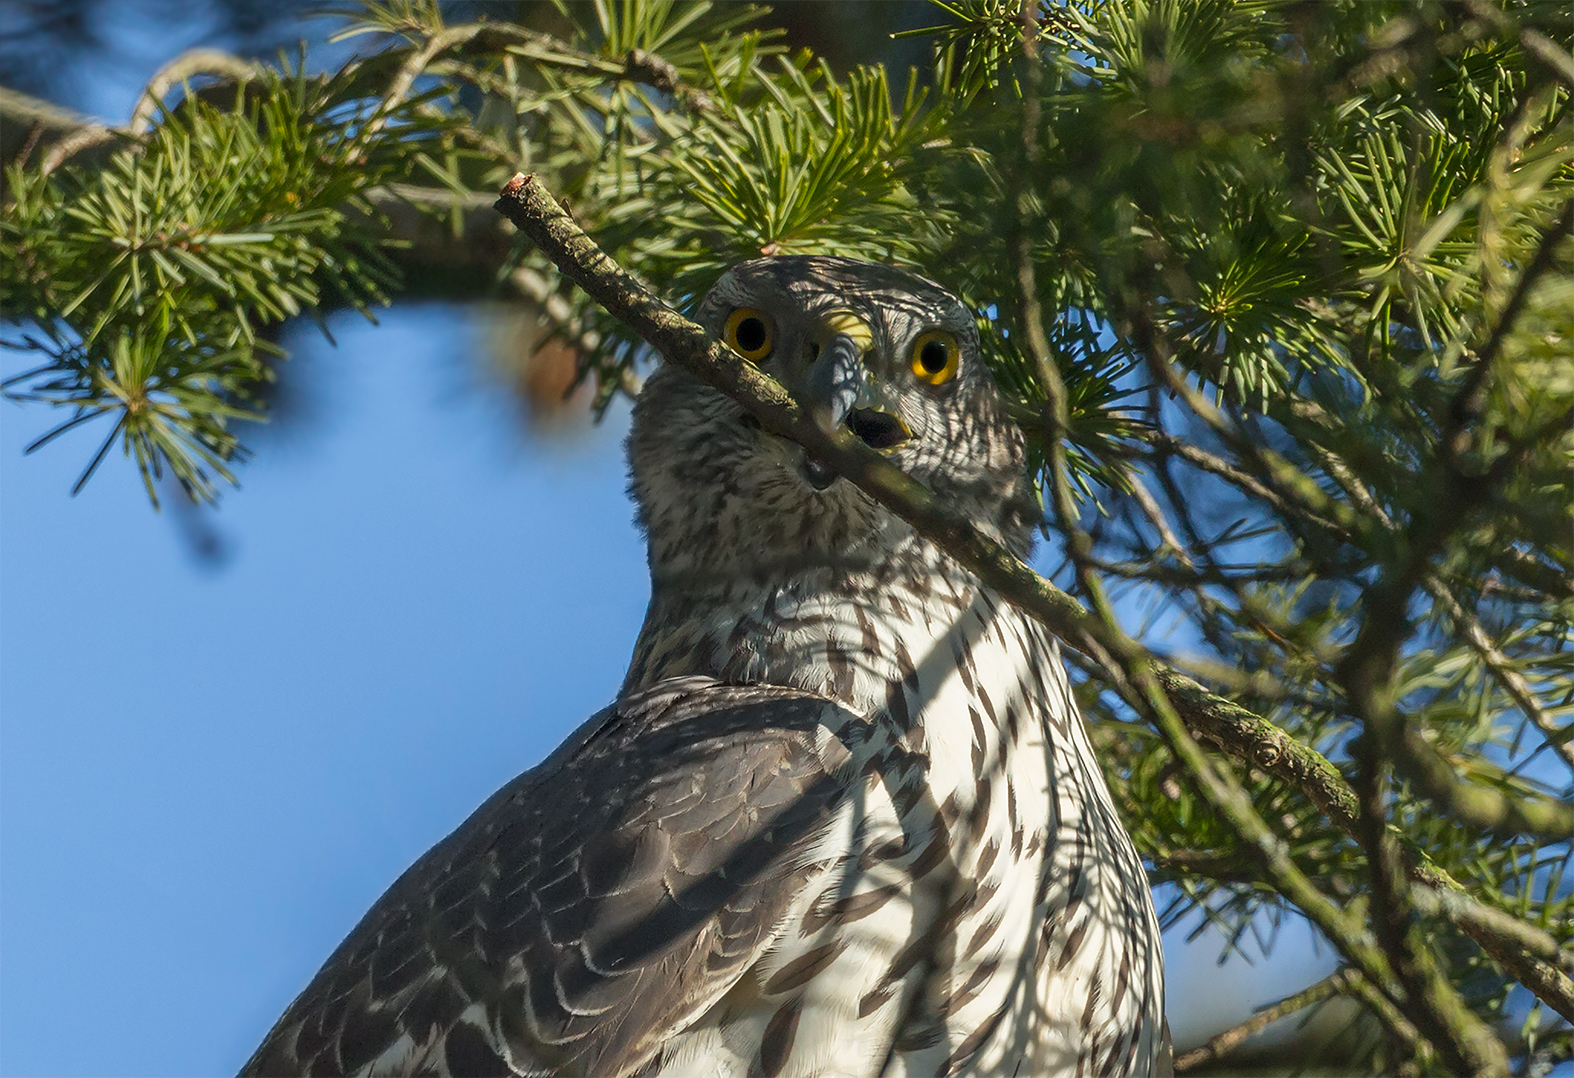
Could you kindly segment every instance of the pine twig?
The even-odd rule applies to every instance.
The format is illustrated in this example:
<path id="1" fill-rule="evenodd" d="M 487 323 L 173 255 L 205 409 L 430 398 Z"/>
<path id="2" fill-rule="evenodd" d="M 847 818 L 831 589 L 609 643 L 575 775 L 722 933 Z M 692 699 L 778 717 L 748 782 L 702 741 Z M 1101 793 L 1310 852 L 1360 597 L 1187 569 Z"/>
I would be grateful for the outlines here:
<path id="1" fill-rule="evenodd" d="M 1175 1068 L 1178 1073 L 1184 1073 L 1207 1063 L 1218 1061 L 1245 1041 L 1280 1019 L 1312 1006 L 1344 992 L 1349 988 L 1354 976 L 1348 969 L 1342 969 L 1297 993 L 1261 1009 L 1245 1022 L 1219 1033 L 1197 1048 L 1175 1058 Z"/>
<path id="2" fill-rule="evenodd" d="M 1499 30 L 1513 33 L 1525 49 L 1548 67 L 1560 81 L 1564 82 L 1570 89 L 1574 89 L 1574 58 L 1544 34 L 1533 28 L 1521 28 L 1498 6 L 1486 0 L 1466 0 L 1466 5 L 1475 18 Z"/>
<path id="3" fill-rule="evenodd" d="M 1210 850 L 1179 849 L 1160 852 L 1150 852 L 1144 855 L 1155 868 L 1185 876 L 1194 876 L 1213 881 L 1226 880 L 1243 883 L 1253 883 L 1260 879 L 1261 873 L 1254 870 L 1243 870 L 1241 856 Z M 1136 810 L 1128 799 L 1122 802 Z"/>
<path id="4" fill-rule="evenodd" d="M 1430 1042 L 1423 1038 L 1410 1021 L 1379 991 L 1362 977 L 1352 977 L 1348 987 L 1351 994 L 1359 998 L 1382 1023 L 1393 1039 L 1423 1067 L 1429 1067 L 1436 1064 L 1436 1053 Z"/>

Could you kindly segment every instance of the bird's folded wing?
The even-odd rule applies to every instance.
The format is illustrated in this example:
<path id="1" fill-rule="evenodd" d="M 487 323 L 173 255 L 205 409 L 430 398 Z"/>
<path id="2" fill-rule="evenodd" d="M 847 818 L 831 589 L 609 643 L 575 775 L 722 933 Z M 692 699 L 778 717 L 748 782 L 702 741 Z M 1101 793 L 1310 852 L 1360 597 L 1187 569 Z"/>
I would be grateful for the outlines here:
<path id="1" fill-rule="evenodd" d="M 728 686 L 698 677 L 663 682 L 600 713 L 549 760 L 503 788 L 396 882 L 331 957 L 243 1069 L 245 1075 L 412 1073 L 470 1075 L 549 1072 L 609 1076 L 628 1073 L 650 1059 L 664 1039 L 725 994 L 776 935 L 784 910 L 815 869 L 808 854 L 847 787 L 846 750 L 823 730 L 848 717 L 825 698 L 785 688 Z"/>

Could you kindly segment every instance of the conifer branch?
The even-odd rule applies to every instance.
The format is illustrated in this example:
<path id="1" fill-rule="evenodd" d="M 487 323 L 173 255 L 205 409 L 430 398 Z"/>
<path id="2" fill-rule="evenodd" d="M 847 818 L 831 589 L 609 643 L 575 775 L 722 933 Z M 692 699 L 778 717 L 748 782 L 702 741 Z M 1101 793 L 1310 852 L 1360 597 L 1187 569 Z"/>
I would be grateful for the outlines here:
<path id="1" fill-rule="evenodd" d="M 1075 601 L 940 504 L 927 490 L 845 432 L 825 432 L 809 419 L 780 385 L 660 301 L 604 253 L 534 178 L 521 175 L 508 183 L 496 208 L 534 242 L 569 278 L 665 357 L 742 403 L 766 428 L 803 445 L 954 556 L 1012 602 L 1040 620 L 1066 642 L 1107 665 L 1111 657 L 1096 618 Z M 1359 814 L 1356 796 L 1330 761 L 1271 723 L 1160 663 L 1150 664 L 1157 688 L 1171 700 L 1190 731 L 1234 756 L 1300 788 L 1336 826 L 1353 831 Z M 1487 916 L 1470 916 L 1480 905 L 1464 896 L 1444 915 L 1469 935 L 1486 937 Z M 1419 880 L 1458 892 L 1460 887 L 1416 851 L 1409 873 Z"/>
<path id="2" fill-rule="evenodd" d="M 1523 832 L 1557 840 L 1574 837 L 1574 806 L 1526 791 L 1513 798 L 1479 783 L 1460 781 L 1440 751 L 1407 724 L 1398 706 L 1375 691 L 1391 679 L 1399 645 L 1409 632 L 1404 603 L 1426 574 L 1423 567 L 1447 538 L 1492 491 L 1492 480 L 1539 441 L 1535 435 L 1521 440 L 1499 458 L 1488 476 L 1471 476 L 1460 472 L 1460 437 L 1480 409 L 1479 395 L 1491 363 L 1532 286 L 1550 267 L 1554 249 L 1574 225 L 1574 201 L 1570 201 L 1540 244 L 1449 413 L 1456 425 L 1445 427 L 1438 456 L 1442 472 L 1425 472 L 1416 479 L 1440 487 L 1438 501 L 1422 531 L 1406 538 L 1407 561 L 1368 591 L 1367 608 L 1373 617 L 1372 628 L 1345 650 L 1345 667 L 1340 679 L 1355 709 L 1377 733 L 1382 751 L 1441 808 L 1483 828 Z M 1184 379 L 1169 362 L 1174 349 L 1142 305 L 1134 309 L 1132 331 L 1156 379 L 1181 400 L 1232 450 L 1255 465 L 1256 476 L 1178 439 L 1155 438 L 1154 443 L 1221 477 L 1291 519 L 1306 520 L 1344 542 L 1361 544 L 1364 531 L 1380 525 L 1399 538 L 1393 522 L 1381 516 L 1368 525 L 1272 450 L 1259 445 Z"/>
<path id="3" fill-rule="evenodd" d="M 146 85 L 127 123 L 122 126 L 114 126 L 74 114 L 31 99 L 14 91 L 0 89 L 0 115 L 21 116 L 35 115 L 44 119 L 55 129 L 66 133 L 47 150 L 40 169 L 42 175 L 49 175 L 74 156 L 99 146 L 118 141 L 137 146 L 152 128 L 166 96 L 175 87 L 197 75 L 214 75 L 224 82 L 243 83 L 257 76 L 260 70 L 258 65 L 218 49 L 196 48 L 183 53 L 157 71 Z"/>
<path id="4" fill-rule="evenodd" d="M 1487 0 L 1466 0 L 1466 6 L 1475 18 L 1499 31 L 1513 34 L 1527 51 L 1539 60 L 1570 89 L 1574 91 L 1574 56 L 1534 27 L 1520 27 L 1497 5 Z"/>
<path id="5" fill-rule="evenodd" d="M 1123 631 L 1092 561 L 1093 541 L 1080 523 L 1066 474 L 1065 423 L 1069 410 L 1059 375 L 1040 378 L 1048 399 L 1045 413 L 1053 425 L 1045 441 L 1055 515 L 1081 589 L 1092 606 L 1091 619 L 1096 619 L 1094 634 L 1119 666 L 1106 668 L 1107 676 L 1122 687 L 1124 696 L 1159 729 L 1173 756 L 1180 761 L 1206 803 L 1235 830 L 1243 844 L 1260 859 L 1265 874 L 1276 890 L 1297 906 L 1356 969 L 1425 1032 L 1448 1064 L 1474 1074 L 1496 1072 L 1504 1054 L 1485 1026 L 1473 1017 L 1430 961 L 1424 982 L 1412 972 L 1419 963 L 1410 949 L 1379 933 L 1380 949 L 1373 947 L 1363 924 L 1322 893 L 1288 854 L 1285 843 L 1257 810 L 1236 776 L 1228 769 L 1216 768 L 1201 749 L 1157 679 L 1155 659 Z M 1040 372 L 1054 368 L 1037 296 L 1026 222 L 1021 216 L 1024 196 L 1018 201 L 1017 281 L 1028 350 Z M 1397 874 L 1397 848 L 1384 834 L 1390 866 Z M 1367 820 L 1366 805 L 1358 798 L 1358 822 Z M 1028 153 L 1023 175 L 1032 174 L 1032 154 Z M 1032 71 L 1023 95 L 1032 100 Z M 1025 13 L 1029 38 L 1035 32 L 1031 20 Z M 1037 140 L 1025 134 L 1029 146 Z"/>
<path id="6" fill-rule="evenodd" d="M 198 75 L 210 75 L 235 84 L 247 83 L 261 72 L 256 64 L 220 50 L 209 48 L 195 48 L 185 52 L 159 70 L 147 84 L 126 126 L 130 134 L 140 137 L 149 131 L 163 106 L 164 98 L 175 87 Z"/>
<path id="7" fill-rule="evenodd" d="M 665 357 L 743 404 L 768 430 L 799 443 L 852 481 L 1073 646 L 1104 648 L 1097 620 L 1076 601 L 938 501 L 931 493 L 847 432 L 821 430 L 780 385 L 658 299 L 603 252 L 534 177 L 519 174 L 504 189 L 496 208 L 595 300 Z M 1268 721 L 1208 691 L 1191 679 L 1159 664 L 1154 676 L 1200 735 L 1242 759 L 1303 785 L 1322 810 L 1353 820 L 1355 801 L 1336 768 L 1319 754 L 1295 741 Z"/>
<path id="8" fill-rule="evenodd" d="M 1568 233 L 1574 230 L 1565 28 L 1531 7 L 1412 8 L 1392 17 L 1368 5 L 953 4 L 927 90 L 894 104 L 881 66 L 842 79 L 777 53 L 739 14 L 695 15 L 631 0 L 627 18 L 575 8 L 573 39 L 497 22 L 445 27 L 435 7 L 368 0 L 359 18 L 404 40 L 338 72 L 188 56 L 153 77 L 130 122 L 117 127 L 0 90 L 0 115 L 12 121 L 0 255 L 0 298 L 21 346 L 49 361 L 5 381 L 5 395 L 67 408 L 39 444 L 98 416 L 148 477 L 168 466 L 200 496 L 245 452 L 225 425 L 272 369 L 266 327 L 296 312 L 366 306 L 407 270 L 404 295 L 479 296 L 501 286 L 524 296 L 579 353 L 581 378 L 635 391 L 641 334 L 677 363 L 710 361 L 712 385 L 775 413 L 764 425 L 806 445 L 1008 595 L 1067 642 L 1102 762 L 1140 851 L 1183 884 L 1175 910 L 1202 907 L 1230 933 L 1308 901 L 1353 951 L 1347 992 L 1379 1017 L 1392 1048 L 1412 1065 L 1443 1055 L 1458 1070 L 1470 1035 L 1429 962 L 1457 932 L 1476 949 L 1445 951 L 1473 1013 L 1490 1024 L 1515 980 L 1565 1017 L 1572 1012 L 1568 795 L 1548 748 L 1574 766 L 1561 683 L 1574 669 L 1561 636 L 1574 609 L 1565 523 L 1551 503 L 1569 492 L 1550 450 L 1574 418 L 1567 355 Z M 988 362 L 1029 437 L 1032 465 L 1089 610 L 947 516 L 944 506 L 865 447 L 808 425 L 778 386 L 678 321 L 630 334 L 533 253 L 522 262 L 489 192 L 525 158 L 554 193 L 571 194 L 584 227 L 657 295 L 699 295 L 722 267 L 761 252 L 831 252 L 927 267 L 984 314 L 979 323 Z M 1113 596 L 1132 596 L 1201 636 L 1199 656 L 1151 661 L 1110 612 Z M 1375 608 L 1389 633 L 1362 671 L 1351 638 Z M 203 85 L 178 102 L 179 83 L 205 71 Z"/>
<path id="9" fill-rule="evenodd" d="M 1184 1073 L 1208 1063 L 1219 1061 L 1251 1037 L 1281 1019 L 1306 1009 L 1347 991 L 1355 975 L 1347 969 L 1341 969 L 1301 991 L 1261 1009 L 1248 1020 L 1215 1035 L 1202 1045 L 1178 1056 L 1174 1063 L 1177 1073 Z"/>
<path id="10" fill-rule="evenodd" d="M 1384 959 L 1329 901 L 1316 893 L 1285 854 L 1284 846 L 1257 817 L 1244 793 L 1205 759 L 1182 723 L 1163 682 L 1180 688 L 1188 681 L 1164 669 L 1121 634 L 1113 634 L 1101 620 L 943 504 L 926 489 L 844 430 L 826 432 L 771 378 L 660 301 L 606 255 L 534 178 L 519 174 L 505 187 L 496 207 L 590 295 L 671 361 L 738 401 L 768 430 L 799 443 L 965 565 L 1003 596 L 1080 650 L 1114 660 L 1114 672 L 1130 672 L 1126 693 L 1146 705 L 1186 763 L 1247 839 L 1261 851 L 1293 898 L 1340 945 L 1340 949 L 1381 982 L 1389 980 Z M 1198 688 L 1174 699 L 1181 706 L 1191 705 L 1187 720 L 1209 731 L 1244 710 Z"/>

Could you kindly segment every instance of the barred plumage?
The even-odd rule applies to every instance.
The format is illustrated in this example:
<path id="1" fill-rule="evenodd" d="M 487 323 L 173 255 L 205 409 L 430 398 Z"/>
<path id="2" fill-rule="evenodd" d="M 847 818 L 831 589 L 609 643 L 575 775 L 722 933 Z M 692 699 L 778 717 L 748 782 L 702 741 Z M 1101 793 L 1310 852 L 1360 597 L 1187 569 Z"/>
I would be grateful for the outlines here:
<path id="1" fill-rule="evenodd" d="M 735 404 L 675 369 L 661 369 L 639 398 L 630 445 L 633 488 L 651 546 L 652 603 L 619 699 L 544 763 L 511 783 L 393 885 L 283 1017 L 244 1073 L 715 1075 L 1155 1074 L 1169 1067 L 1158 929 L 1142 868 L 1113 808 L 1051 638 L 902 523 L 789 444 L 758 431 Z M 764 349 L 766 368 L 1020 551 L 1026 549 L 1031 508 L 1021 441 L 980 361 L 968 312 L 935 285 L 899 271 L 836 259 L 772 259 L 736 267 L 705 300 L 701 320 L 744 351 Z M 955 341 L 954 360 L 904 353 L 939 334 Z"/>

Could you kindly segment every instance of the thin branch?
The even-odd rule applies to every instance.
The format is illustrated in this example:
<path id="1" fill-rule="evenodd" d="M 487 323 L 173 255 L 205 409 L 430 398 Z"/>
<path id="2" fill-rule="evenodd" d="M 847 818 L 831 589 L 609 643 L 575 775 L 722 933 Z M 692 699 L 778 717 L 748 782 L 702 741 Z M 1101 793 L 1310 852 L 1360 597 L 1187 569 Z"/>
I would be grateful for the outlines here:
<path id="1" fill-rule="evenodd" d="M 72 157 L 89 149 L 122 139 L 135 142 L 135 137 L 122 129 L 93 124 L 73 131 L 51 145 L 40 163 L 40 173 L 46 177 Z"/>
<path id="2" fill-rule="evenodd" d="M 1206 850 L 1178 849 L 1159 852 L 1150 851 L 1145 855 L 1155 869 L 1182 875 L 1200 877 L 1208 880 L 1244 883 L 1254 883 L 1261 879 L 1261 872 L 1243 869 L 1243 858 L 1238 854 Z"/>
<path id="3" fill-rule="evenodd" d="M 407 97 L 417 80 L 437 57 L 450 50 L 469 43 L 484 31 L 493 30 L 492 24 L 474 23 L 445 29 L 431 36 L 418 48 L 412 48 L 388 84 L 376 112 L 365 125 L 365 132 L 369 135 L 375 133 L 385 125 L 393 112 Z M 507 24 L 499 24 L 500 29 Z"/>
<path id="4" fill-rule="evenodd" d="M 531 301 L 556 326 L 556 331 L 566 337 L 581 354 L 594 354 L 601 344 L 600 334 L 593 329 L 583 329 L 578 326 L 569 303 L 546 276 L 527 266 L 519 266 L 510 271 L 508 279 L 518 293 Z"/>
<path id="5" fill-rule="evenodd" d="M 35 128 L 28 147 L 28 153 L 46 130 L 63 134 L 51 144 L 40 165 L 42 175 L 47 175 L 72 155 L 95 146 L 118 139 L 131 139 L 130 133 L 106 122 L 5 87 L 0 87 L 0 118 L 14 122 L 31 124 Z M 19 155 L 17 163 L 25 163 L 28 154 Z"/>
<path id="6" fill-rule="evenodd" d="M 73 130 L 85 127 L 108 127 L 105 122 L 41 99 L 36 98 L 12 89 L 0 86 L 0 115 L 20 123 L 42 123 L 45 127 L 56 130 Z"/>
<path id="7" fill-rule="evenodd" d="M 1345 540 L 1361 535 L 1362 523 L 1349 507 L 1329 497 L 1310 477 L 1273 451 L 1250 439 L 1240 427 L 1191 386 L 1170 362 L 1173 348 L 1145 310 L 1139 310 L 1133 320 L 1132 336 L 1147 359 L 1148 368 L 1171 393 L 1182 398 L 1190 409 L 1235 453 L 1256 465 L 1260 477 L 1253 477 L 1215 458 L 1209 467 L 1225 467 L 1219 474 L 1271 504 L 1286 521 L 1307 520 Z M 1192 454 L 1202 452 L 1171 438 L 1176 454 Z"/>
<path id="8" fill-rule="evenodd" d="M 1173 455 L 1202 470 L 1217 476 L 1249 495 L 1265 503 L 1285 517 L 1311 515 L 1322 526 L 1339 531 L 1342 538 L 1348 535 L 1337 523 L 1318 514 L 1310 506 L 1294 503 L 1288 498 L 1230 462 L 1193 444 L 1167 434 L 1154 434 L 1144 440 L 1155 450 Z"/>
<path id="9" fill-rule="evenodd" d="M 158 71 L 148 83 L 126 127 L 132 135 L 143 136 L 149 131 L 166 95 L 176 86 L 199 74 L 209 74 L 238 83 L 244 83 L 255 77 L 260 70 L 256 64 L 220 50 L 209 48 L 194 48 L 183 53 Z"/>
<path id="10" fill-rule="evenodd" d="M 1383 1024 L 1405 1052 L 1415 1057 L 1416 1062 L 1425 1069 L 1436 1064 L 1434 1047 L 1418 1032 L 1414 1026 L 1384 995 L 1362 977 L 1353 977 L 1349 985 L 1350 994 L 1358 997 Z"/>
<path id="11" fill-rule="evenodd" d="M 1547 595 L 1562 600 L 1574 599 L 1574 572 L 1563 566 L 1549 565 L 1530 554 L 1510 544 L 1491 551 L 1489 558 L 1490 564 L 1500 572 L 1519 582 Z"/>
<path id="12" fill-rule="evenodd" d="M 1186 568 L 1195 568 L 1195 563 L 1190 554 L 1175 533 L 1157 500 L 1140 477 L 1133 477 L 1130 495 L 1140 508 L 1144 516 L 1154 528 L 1163 545 L 1160 552 L 1167 548 Z"/>
<path id="13" fill-rule="evenodd" d="M 1546 736 L 1547 742 L 1574 771 L 1574 743 L 1567 738 L 1568 731 L 1558 725 L 1546 711 L 1523 675 L 1512 664 L 1511 660 L 1498 649 L 1474 614 L 1465 608 L 1445 582 L 1434 575 L 1428 577 L 1425 585 L 1448 609 L 1450 614 L 1464 631 L 1466 638 L 1488 668 L 1525 714 L 1531 723 Z"/>
<path id="14" fill-rule="evenodd" d="M 1201 1046 L 1175 1058 L 1176 1072 L 1186 1072 L 1208 1063 L 1218 1061 L 1250 1038 L 1278 1020 L 1345 992 L 1349 989 L 1354 976 L 1348 969 L 1342 969 L 1301 991 L 1261 1009 L 1246 1021 L 1213 1037 Z"/>
<path id="15" fill-rule="evenodd" d="M 195 48 L 182 54 L 159 70 L 147 84 L 127 124 L 119 127 L 88 118 L 9 90 L 0 89 L 0 114 L 19 117 L 30 117 L 68 133 L 50 146 L 40 165 L 41 174 L 47 176 L 75 155 L 100 145 L 119 140 L 137 145 L 150 129 L 164 98 L 173 87 L 198 74 L 211 74 L 237 82 L 246 82 L 259 71 L 256 64 L 223 51 L 209 48 Z"/>
<path id="16" fill-rule="evenodd" d="M 1366 484 L 1341 457 L 1314 439 L 1308 439 L 1306 445 L 1321 467 L 1362 510 L 1389 527 L 1395 526 L 1392 517 L 1376 498 Z M 1328 426 L 1331 420 L 1320 406 L 1310 401 L 1297 401 L 1291 406 L 1298 418 L 1309 419 L 1320 426 Z"/>
<path id="17" fill-rule="evenodd" d="M 1122 578 L 1160 583 L 1194 592 L 1205 584 L 1231 585 L 1305 580 L 1312 573 L 1307 565 L 1299 562 L 1260 566 L 1236 566 L 1232 572 L 1228 569 L 1199 569 L 1179 563 L 1167 563 L 1148 556 L 1139 561 L 1112 562 L 1096 556 L 1090 556 L 1090 564 L 1101 572 Z"/>

